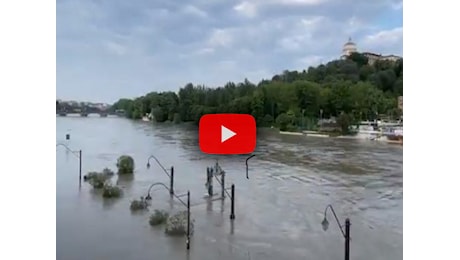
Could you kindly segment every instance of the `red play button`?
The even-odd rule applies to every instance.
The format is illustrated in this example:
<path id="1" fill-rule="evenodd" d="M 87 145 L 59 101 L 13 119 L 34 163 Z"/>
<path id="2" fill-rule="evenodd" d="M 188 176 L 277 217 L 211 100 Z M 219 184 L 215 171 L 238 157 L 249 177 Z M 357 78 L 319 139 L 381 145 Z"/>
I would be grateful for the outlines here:
<path id="1" fill-rule="evenodd" d="M 256 123 L 253 116 L 246 114 L 208 114 L 200 117 L 199 128 L 199 144 L 202 152 L 210 154 L 248 154 L 253 152 L 256 146 Z"/>

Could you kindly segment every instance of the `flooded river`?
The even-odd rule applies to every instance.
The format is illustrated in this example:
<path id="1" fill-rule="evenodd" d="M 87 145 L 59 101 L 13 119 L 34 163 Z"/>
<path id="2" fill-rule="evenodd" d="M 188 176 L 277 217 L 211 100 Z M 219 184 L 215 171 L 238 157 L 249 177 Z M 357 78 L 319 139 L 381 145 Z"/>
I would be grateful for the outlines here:
<path id="1" fill-rule="evenodd" d="M 325 207 L 331 203 L 342 223 L 348 216 L 351 221 L 351 259 L 358 260 L 403 259 L 403 149 L 399 146 L 353 140 L 280 135 L 271 131 L 260 131 L 255 156 L 249 163 L 250 168 L 249 179 L 246 179 L 245 156 L 215 156 L 205 155 L 199 152 L 196 128 L 188 125 L 157 125 L 147 122 L 138 122 L 120 118 L 78 117 L 57 117 L 57 143 L 64 143 L 73 149 L 83 151 L 82 161 L 83 173 L 108 167 L 116 171 L 116 158 L 125 153 L 135 158 L 136 168 L 134 180 L 119 180 L 125 194 L 121 199 L 109 201 L 94 193 L 87 183 L 78 184 L 78 159 L 61 147 L 56 147 L 57 187 L 57 260 L 103 260 L 192 259 L 201 260 L 250 259 L 254 260 L 307 259 L 344 259 L 344 239 L 332 213 L 328 212 L 329 229 L 325 232 L 321 225 Z M 147 220 L 154 209 L 163 209 L 173 212 L 185 209 L 179 202 L 171 202 L 167 190 L 154 189 L 150 212 L 133 214 L 129 210 L 130 201 L 146 195 L 148 187 L 155 182 L 168 183 L 168 178 L 153 161 L 150 169 L 145 168 L 149 155 L 155 155 L 165 167 L 175 166 L 175 193 L 191 192 L 192 214 L 195 224 L 190 253 L 186 251 L 185 238 L 172 238 L 164 235 L 164 229 L 150 226 Z M 233 182 L 236 187 L 235 221 L 229 220 L 230 200 L 207 202 L 203 197 L 205 193 L 206 167 L 214 164 L 216 159 L 226 172 L 227 187 Z M 70 133 L 71 140 L 65 141 L 66 133 Z M 216 182 L 214 191 L 221 192 Z"/>

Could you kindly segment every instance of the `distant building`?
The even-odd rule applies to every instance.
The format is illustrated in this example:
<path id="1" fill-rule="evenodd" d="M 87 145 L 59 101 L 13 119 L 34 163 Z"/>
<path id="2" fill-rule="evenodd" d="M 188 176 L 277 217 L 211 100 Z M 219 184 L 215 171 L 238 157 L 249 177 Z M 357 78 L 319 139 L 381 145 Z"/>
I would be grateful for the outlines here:
<path id="1" fill-rule="evenodd" d="M 353 53 L 356 53 L 357 51 L 357 47 L 355 43 L 353 42 L 352 41 L 351 36 L 348 41 L 348 42 L 345 43 L 342 49 L 342 54 L 341 58 L 344 59 L 345 59 Z"/>
<path id="2" fill-rule="evenodd" d="M 372 65 L 373 64 L 377 61 L 379 60 L 383 60 L 395 62 L 403 58 L 395 55 L 385 55 L 377 54 L 369 52 L 363 52 L 362 54 L 368 58 L 368 64 Z"/>
<path id="3" fill-rule="evenodd" d="M 394 55 L 386 55 L 378 54 L 370 52 L 362 52 L 363 55 L 368 58 L 368 64 L 371 65 L 375 63 L 375 62 L 379 60 L 392 61 L 394 62 L 399 60 L 403 58 L 402 57 Z M 350 37 L 347 42 L 343 45 L 341 59 L 345 59 L 348 57 L 353 53 L 357 53 L 358 51 L 356 43 L 354 43 Z"/>

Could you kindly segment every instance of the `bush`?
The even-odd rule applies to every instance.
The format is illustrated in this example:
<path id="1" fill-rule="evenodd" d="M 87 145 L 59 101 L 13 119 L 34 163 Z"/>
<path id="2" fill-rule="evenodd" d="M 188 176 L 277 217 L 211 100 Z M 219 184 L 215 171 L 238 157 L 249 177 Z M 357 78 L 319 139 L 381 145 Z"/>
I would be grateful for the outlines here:
<path id="1" fill-rule="evenodd" d="M 147 209 L 148 205 L 147 201 L 142 197 L 141 196 L 140 200 L 135 200 L 131 202 L 130 208 L 132 211 L 143 210 Z"/>
<path id="2" fill-rule="evenodd" d="M 83 176 L 84 180 L 84 181 L 88 181 L 97 176 L 98 174 L 98 172 L 88 172 L 87 174 Z"/>
<path id="3" fill-rule="evenodd" d="M 181 119 L 179 113 L 175 113 L 173 118 L 173 122 L 176 123 L 176 124 L 181 122 Z"/>
<path id="4" fill-rule="evenodd" d="M 187 211 L 182 211 L 168 218 L 166 225 L 165 233 L 168 235 L 175 236 L 179 236 L 186 235 L 187 231 Z M 191 220 L 190 227 L 190 234 L 194 233 L 193 232 L 193 222 L 195 222 Z"/>
<path id="5" fill-rule="evenodd" d="M 105 198 L 117 198 L 121 197 L 122 193 L 122 191 L 120 187 L 111 185 L 106 183 L 103 187 L 103 191 L 102 196 Z"/>
<path id="6" fill-rule="evenodd" d="M 352 119 L 349 115 L 345 113 L 341 113 L 337 119 L 337 123 L 339 124 L 341 128 L 342 134 L 348 134 L 349 132 L 349 130 Z"/>
<path id="7" fill-rule="evenodd" d="M 103 172 L 90 172 L 84 176 L 84 181 L 88 181 L 93 187 L 94 188 L 98 189 L 103 188 L 104 185 L 107 180 L 111 178 L 114 174 L 115 173 L 111 170 L 107 168 L 105 168 L 101 171 Z"/>
<path id="8" fill-rule="evenodd" d="M 110 169 L 108 168 L 104 168 L 102 172 L 104 175 L 109 176 L 113 176 L 114 174 L 114 172 Z"/>
<path id="9" fill-rule="evenodd" d="M 273 116 L 266 114 L 263 119 L 263 125 L 268 126 L 274 125 L 272 124 L 274 123 Z"/>
<path id="10" fill-rule="evenodd" d="M 155 213 L 150 216 L 149 223 L 152 226 L 160 225 L 166 223 L 170 214 L 163 210 L 155 210 Z"/>
<path id="11" fill-rule="evenodd" d="M 91 173 L 87 174 L 91 176 L 89 178 L 89 182 L 95 189 L 99 189 L 103 188 L 106 182 L 110 177 L 103 173 Z"/>
<path id="12" fill-rule="evenodd" d="M 293 120 L 293 116 L 289 114 L 289 115 L 286 113 L 282 113 L 280 114 L 279 114 L 275 121 L 276 121 L 276 123 L 279 127 L 280 131 L 288 131 L 288 127 L 291 128 L 293 127 L 289 125 L 291 125 Z"/>
<path id="13" fill-rule="evenodd" d="M 134 165 L 134 160 L 131 156 L 125 155 L 121 156 L 120 156 L 117 161 L 118 173 L 121 174 L 132 174 L 134 171 L 135 163 Z"/>

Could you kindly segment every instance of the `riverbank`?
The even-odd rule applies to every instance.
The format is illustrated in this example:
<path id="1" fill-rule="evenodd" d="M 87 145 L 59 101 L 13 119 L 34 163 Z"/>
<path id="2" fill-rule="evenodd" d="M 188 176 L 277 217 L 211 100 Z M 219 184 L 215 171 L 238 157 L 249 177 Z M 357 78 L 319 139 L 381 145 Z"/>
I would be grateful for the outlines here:
<path id="1" fill-rule="evenodd" d="M 296 132 L 286 131 L 279 131 L 279 134 L 284 135 L 304 136 L 308 137 L 323 138 L 338 138 L 342 139 L 361 140 L 371 141 L 385 143 L 390 144 L 403 145 L 403 141 L 402 138 L 399 140 L 389 140 L 389 139 L 385 137 L 374 139 L 367 139 L 361 138 L 355 135 L 343 135 L 339 133 L 334 132 L 328 133 L 329 132 L 309 131 Z"/>
<path id="2" fill-rule="evenodd" d="M 269 127 L 265 126 L 257 127 L 257 131 L 268 131 L 282 135 L 299 136 L 304 136 L 314 138 L 338 138 L 343 139 L 362 140 L 378 142 L 399 145 L 403 145 L 402 140 L 390 140 L 386 138 L 371 139 L 367 139 L 361 138 L 355 135 L 344 135 L 338 132 L 326 132 L 306 130 L 302 131 L 281 131 L 277 128 L 273 126 Z M 160 122 L 155 122 L 145 118 L 141 119 L 129 119 L 131 120 L 141 122 L 156 124 L 161 125 L 183 125 L 194 128 L 199 126 L 194 122 L 174 122 L 170 121 Z"/>

